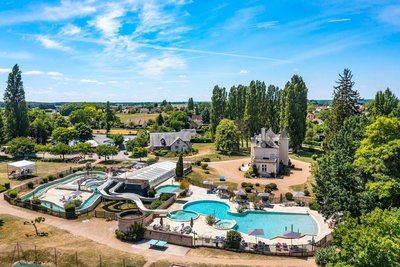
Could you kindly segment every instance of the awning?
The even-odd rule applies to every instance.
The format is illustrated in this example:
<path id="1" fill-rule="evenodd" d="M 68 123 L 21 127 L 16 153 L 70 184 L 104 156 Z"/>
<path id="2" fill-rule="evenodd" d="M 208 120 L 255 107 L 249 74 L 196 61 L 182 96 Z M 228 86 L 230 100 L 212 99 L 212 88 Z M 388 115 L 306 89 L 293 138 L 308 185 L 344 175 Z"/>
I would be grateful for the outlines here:
<path id="1" fill-rule="evenodd" d="M 8 166 L 13 167 L 19 169 L 23 169 L 31 167 L 33 167 L 37 164 L 34 162 L 26 160 L 21 160 L 23 161 L 12 162 L 14 163 L 9 163 Z"/>

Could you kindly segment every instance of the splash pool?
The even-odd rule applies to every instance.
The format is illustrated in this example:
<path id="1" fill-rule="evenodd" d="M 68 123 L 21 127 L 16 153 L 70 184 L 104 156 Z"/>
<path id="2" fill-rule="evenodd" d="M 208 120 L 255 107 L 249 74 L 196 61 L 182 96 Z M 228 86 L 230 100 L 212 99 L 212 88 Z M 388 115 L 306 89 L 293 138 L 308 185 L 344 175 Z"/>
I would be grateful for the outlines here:
<path id="1" fill-rule="evenodd" d="M 176 210 L 171 212 L 166 216 L 170 219 L 176 221 L 190 221 L 193 217 L 193 219 L 197 219 L 199 216 L 200 215 L 196 212 L 187 210 Z"/>
<path id="2" fill-rule="evenodd" d="M 156 187 L 156 192 L 161 193 L 173 193 L 180 188 L 179 187 L 178 185 L 164 185 L 162 186 L 161 186 L 157 188 Z"/>
<path id="3" fill-rule="evenodd" d="M 234 229 L 246 234 L 247 234 L 249 229 L 264 229 L 264 235 L 259 237 L 269 238 L 269 239 L 283 234 L 286 226 L 289 230 L 292 224 L 295 231 L 299 230 L 301 233 L 306 234 L 314 235 L 318 233 L 318 227 L 314 219 L 309 214 L 258 211 L 249 211 L 242 213 L 235 213 L 229 212 L 229 205 L 220 201 L 206 200 L 201 200 L 199 201 L 194 201 L 187 203 L 183 206 L 183 210 L 196 212 L 203 215 L 207 215 L 211 214 L 221 220 L 232 220 L 236 221 L 236 225 Z"/>

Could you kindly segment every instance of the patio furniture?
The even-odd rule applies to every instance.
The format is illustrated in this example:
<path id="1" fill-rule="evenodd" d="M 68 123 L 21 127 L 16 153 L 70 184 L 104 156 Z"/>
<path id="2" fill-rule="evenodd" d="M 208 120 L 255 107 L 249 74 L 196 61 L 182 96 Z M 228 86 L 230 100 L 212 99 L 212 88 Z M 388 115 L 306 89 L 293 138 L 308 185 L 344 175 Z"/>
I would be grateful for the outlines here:
<path id="1" fill-rule="evenodd" d="M 167 242 L 160 240 L 153 239 L 147 242 L 150 246 L 150 248 L 155 247 L 164 248 L 166 246 Z"/>

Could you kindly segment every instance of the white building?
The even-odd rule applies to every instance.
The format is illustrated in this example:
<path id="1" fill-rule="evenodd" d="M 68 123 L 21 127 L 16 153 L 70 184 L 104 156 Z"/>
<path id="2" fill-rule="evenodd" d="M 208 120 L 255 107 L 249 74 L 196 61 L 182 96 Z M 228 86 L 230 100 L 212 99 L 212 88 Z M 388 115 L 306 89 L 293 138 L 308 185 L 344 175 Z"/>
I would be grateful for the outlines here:
<path id="1" fill-rule="evenodd" d="M 279 165 L 288 165 L 288 161 L 289 139 L 287 135 L 285 128 L 280 135 L 276 134 L 270 129 L 267 132 L 265 128 L 261 128 L 261 134 L 254 136 L 251 140 L 251 164 L 256 166 L 260 177 L 275 177 L 279 170 Z"/>
<path id="2" fill-rule="evenodd" d="M 151 151 L 163 149 L 164 150 L 168 150 L 174 152 L 174 151 L 189 150 L 192 148 L 191 138 L 195 135 L 195 132 L 183 130 L 179 132 L 166 132 L 154 133 L 150 133 L 150 149 Z"/>

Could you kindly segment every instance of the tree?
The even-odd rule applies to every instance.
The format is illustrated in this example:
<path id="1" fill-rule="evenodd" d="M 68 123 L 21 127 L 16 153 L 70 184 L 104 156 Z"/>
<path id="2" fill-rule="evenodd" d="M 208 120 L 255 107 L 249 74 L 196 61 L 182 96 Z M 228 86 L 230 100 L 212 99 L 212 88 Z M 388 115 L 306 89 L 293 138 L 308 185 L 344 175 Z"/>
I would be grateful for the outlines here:
<path id="1" fill-rule="evenodd" d="M 366 127 L 365 136 L 355 154 L 355 159 L 354 164 L 357 170 L 367 182 L 366 188 L 372 198 L 372 205 L 383 208 L 394 207 L 400 207 L 400 166 L 399 162 L 400 154 L 400 119 L 383 117 L 378 117 L 374 123 Z"/>
<path id="2" fill-rule="evenodd" d="M 74 127 L 77 132 L 77 137 L 80 142 L 84 142 L 91 139 L 92 137 L 92 128 L 87 124 L 81 122 L 76 124 L 75 125 Z"/>
<path id="3" fill-rule="evenodd" d="M 5 151 L 10 154 L 17 155 L 22 155 L 22 157 L 24 157 L 28 154 L 34 153 L 35 149 L 35 142 L 34 142 L 30 139 L 26 137 L 16 137 L 7 143 L 6 146 L 7 146 Z"/>
<path id="4" fill-rule="evenodd" d="M 307 94 L 308 90 L 302 78 L 302 77 L 295 75 L 291 78 L 291 81 L 286 84 L 285 89 L 286 94 L 285 117 L 285 127 L 289 135 L 290 140 L 290 144 L 294 152 L 297 152 L 303 142 L 305 137 L 306 127 L 307 103 Z"/>
<path id="5" fill-rule="evenodd" d="M 149 135 L 147 131 L 142 129 L 141 129 L 137 131 L 136 138 L 133 139 L 128 141 L 126 144 L 126 150 L 131 151 L 132 151 L 134 147 L 145 147 L 148 145 L 149 139 Z"/>
<path id="6" fill-rule="evenodd" d="M 27 136 L 28 132 L 29 123 L 28 116 L 27 107 L 25 99 L 25 94 L 22 81 L 21 72 L 17 63 L 13 68 L 11 72 L 8 77 L 7 86 L 4 95 L 4 101 L 5 109 L 4 113 L 5 121 L 5 134 L 8 140 L 16 137 L 20 137 Z"/>
<path id="7" fill-rule="evenodd" d="M 227 245 L 231 248 L 235 248 L 236 249 L 240 247 L 240 243 L 242 239 L 241 233 L 235 230 L 229 230 L 226 235 L 226 241 Z"/>
<path id="8" fill-rule="evenodd" d="M 210 122 L 210 112 L 209 108 L 205 108 L 201 113 L 202 118 L 202 122 L 205 124 L 209 124 Z"/>
<path id="9" fill-rule="evenodd" d="M 142 157 L 146 157 L 148 153 L 148 150 L 146 148 L 142 147 L 134 147 L 132 151 L 132 157 L 135 158 L 139 158 L 139 160 L 140 162 Z"/>
<path id="10" fill-rule="evenodd" d="M 188 101 L 187 109 L 190 110 L 194 110 L 194 102 L 192 97 L 190 97 Z"/>
<path id="11" fill-rule="evenodd" d="M 44 144 L 46 145 L 41 144 L 37 144 L 36 146 L 35 144 L 35 151 L 37 152 L 41 152 L 43 156 L 43 158 L 45 158 L 45 154 L 48 152 L 50 152 L 51 146 L 51 144 Z"/>
<path id="12" fill-rule="evenodd" d="M 246 93 L 246 103 L 244 119 L 245 121 L 246 127 L 248 131 L 248 137 L 252 137 L 253 136 L 260 130 L 259 127 L 259 117 L 258 119 L 259 112 L 257 102 L 258 104 L 257 93 L 257 86 L 258 86 L 255 81 L 251 81 Z"/>
<path id="13" fill-rule="evenodd" d="M 104 119 L 105 124 L 106 134 L 108 137 L 111 128 L 115 120 L 113 112 L 111 108 L 111 105 L 109 101 L 107 101 L 105 110 Z"/>
<path id="14" fill-rule="evenodd" d="M 50 150 L 50 153 L 54 155 L 61 155 L 63 160 L 65 160 L 65 155 L 71 153 L 71 147 L 68 145 L 64 143 L 59 143 L 57 144 L 52 146 Z"/>
<path id="15" fill-rule="evenodd" d="M 266 122 L 265 124 L 266 128 L 271 128 L 275 133 L 280 131 L 280 126 L 279 128 L 280 120 L 280 108 L 279 104 L 280 98 L 280 92 L 279 87 L 273 85 L 269 85 L 267 89 L 266 98 L 266 109 L 267 110 L 263 111 L 266 115 Z"/>
<path id="16" fill-rule="evenodd" d="M 66 144 L 73 140 L 77 140 L 79 134 L 77 130 L 73 128 L 68 128 L 60 127 L 54 129 L 51 135 L 52 140 L 58 142 L 60 142 Z"/>
<path id="17" fill-rule="evenodd" d="M 72 111 L 69 117 L 69 120 L 73 126 L 74 125 L 80 123 L 89 125 L 91 121 L 91 119 L 90 115 L 86 110 L 82 109 L 78 109 L 73 111 Z"/>
<path id="18" fill-rule="evenodd" d="M 124 140 L 124 136 L 121 134 L 114 134 L 109 137 L 114 141 L 114 144 L 118 147 L 119 147 L 123 144 Z"/>
<path id="19" fill-rule="evenodd" d="M 397 107 L 399 103 L 399 99 L 393 94 L 389 88 L 387 88 L 384 92 L 380 91 L 377 92 L 374 99 L 373 99 L 369 105 L 369 109 L 374 117 L 385 116 L 387 116 L 392 113 L 393 110 Z"/>
<path id="20" fill-rule="evenodd" d="M 52 127 L 53 129 L 56 128 L 62 127 L 67 128 L 69 125 L 67 120 L 63 116 L 58 113 L 54 113 L 52 117 L 53 124 Z"/>
<path id="21" fill-rule="evenodd" d="M 189 122 L 187 114 L 183 111 L 182 110 L 178 110 L 173 112 L 168 116 L 168 117 L 165 122 L 166 126 L 173 128 L 175 131 L 179 131 L 182 129 L 188 128 L 189 126 Z"/>
<path id="22" fill-rule="evenodd" d="M 359 146 L 364 134 L 366 125 L 368 124 L 368 119 L 363 116 L 354 116 L 347 120 L 332 142 L 332 150 L 318 159 L 317 163 L 313 170 L 315 178 L 315 183 L 313 189 L 316 199 L 319 204 L 319 212 L 326 218 L 333 218 L 340 220 L 342 216 L 348 213 L 352 216 L 355 217 L 360 215 L 365 205 L 364 200 L 365 182 L 356 171 L 353 164 L 355 153 Z"/>
<path id="23" fill-rule="evenodd" d="M 83 142 L 81 142 L 79 143 L 73 147 L 73 150 L 80 153 L 85 157 L 88 154 L 94 151 L 93 150 L 93 149 L 89 143 Z"/>
<path id="24" fill-rule="evenodd" d="M 400 262 L 400 231 L 400 209 L 396 208 L 388 210 L 375 209 L 374 211 L 365 214 L 358 218 L 347 218 L 343 224 L 339 224 L 333 233 L 333 243 L 337 249 L 337 257 L 332 257 L 334 261 L 327 264 L 335 264 L 335 266 L 354 266 L 358 267 L 393 266 L 398 266 Z"/>
<path id="25" fill-rule="evenodd" d="M 179 179 L 183 177 L 184 173 L 184 166 L 183 161 L 183 157 L 180 153 L 176 166 L 176 177 Z"/>
<path id="26" fill-rule="evenodd" d="M 156 123 L 158 126 L 162 126 L 164 123 L 164 119 L 162 115 L 162 113 L 161 113 L 157 115 L 155 119 Z"/>
<path id="27" fill-rule="evenodd" d="M 225 113 L 226 103 L 227 94 L 225 88 L 220 88 L 217 84 L 213 89 L 211 101 L 210 120 L 211 129 L 213 136 L 216 132 L 216 129 L 220 122 L 224 117 Z"/>
<path id="28" fill-rule="evenodd" d="M 334 88 L 334 94 L 332 104 L 332 110 L 329 118 L 327 122 L 327 126 L 326 141 L 329 143 L 339 131 L 347 118 L 351 116 L 359 114 L 358 106 L 361 100 L 359 94 L 356 90 L 353 90 L 354 83 L 352 80 L 353 75 L 349 69 L 344 69 L 343 74 L 339 74 L 339 80 L 335 82 L 338 84 Z"/>
<path id="29" fill-rule="evenodd" d="M 118 154 L 118 150 L 116 146 L 110 145 L 100 145 L 96 147 L 95 151 L 98 156 L 103 157 L 104 157 L 105 160 L 107 160 L 107 157 L 110 156 L 116 155 Z"/>
<path id="30" fill-rule="evenodd" d="M 25 225 L 32 225 L 34 227 L 36 236 L 43 235 L 45 235 L 45 233 L 42 233 L 38 232 L 37 225 L 38 224 L 45 222 L 45 218 L 43 217 L 38 217 L 33 220 L 29 221 L 25 221 L 24 224 Z"/>
<path id="31" fill-rule="evenodd" d="M 218 126 L 216 130 L 215 141 L 215 146 L 217 150 L 222 151 L 229 153 L 234 152 L 238 152 L 240 147 L 240 136 L 238 128 L 232 120 L 224 119 L 223 119 Z"/>

